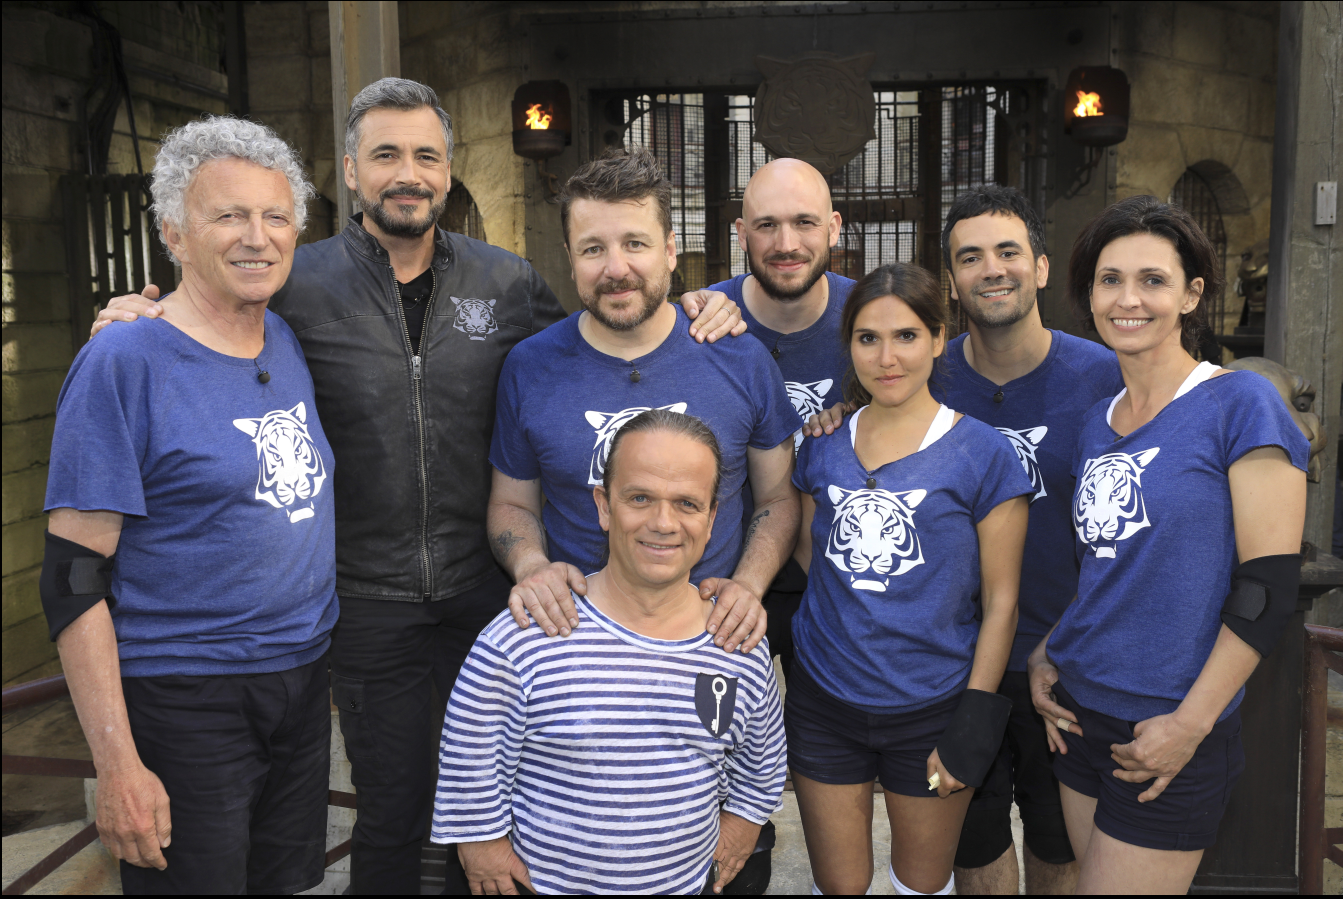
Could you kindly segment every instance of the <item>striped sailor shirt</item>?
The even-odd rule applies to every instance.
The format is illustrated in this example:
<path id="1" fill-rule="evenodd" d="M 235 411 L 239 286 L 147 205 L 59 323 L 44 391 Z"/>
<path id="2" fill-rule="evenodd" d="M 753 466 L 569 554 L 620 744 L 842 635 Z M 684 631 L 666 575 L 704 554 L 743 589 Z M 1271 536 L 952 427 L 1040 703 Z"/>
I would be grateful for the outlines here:
<path id="1" fill-rule="evenodd" d="M 781 806 L 787 755 L 778 686 L 765 642 L 748 655 L 724 653 L 707 632 L 689 640 L 667 641 L 640 636 L 606 617 L 583 597 L 574 596 L 580 623 L 568 639 L 550 638 L 538 626 L 520 630 L 505 611 L 480 634 L 463 667 L 449 701 L 442 737 L 432 836 L 437 843 L 485 841 L 508 834 L 539 893 L 619 893 L 694 894 L 702 891 L 719 837 L 719 808 L 761 825 Z"/>

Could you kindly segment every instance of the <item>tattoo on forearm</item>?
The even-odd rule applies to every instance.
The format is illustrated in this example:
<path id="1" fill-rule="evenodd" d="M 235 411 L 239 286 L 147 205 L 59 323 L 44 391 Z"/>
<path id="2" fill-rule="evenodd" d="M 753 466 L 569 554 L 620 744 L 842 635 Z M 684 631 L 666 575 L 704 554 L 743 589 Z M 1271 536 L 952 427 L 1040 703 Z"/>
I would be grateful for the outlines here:
<path id="1" fill-rule="evenodd" d="M 521 538 L 517 536 L 510 529 L 493 536 L 491 541 L 493 546 L 496 559 L 502 563 L 506 561 L 514 546 L 521 542 Z"/>
<path id="2" fill-rule="evenodd" d="M 763 519 L 770 515 L 770 509 L 763 509 L 755 514 L 752 518 L 748 527 L 743 543 L 743 553 L 750 544 Z"/>

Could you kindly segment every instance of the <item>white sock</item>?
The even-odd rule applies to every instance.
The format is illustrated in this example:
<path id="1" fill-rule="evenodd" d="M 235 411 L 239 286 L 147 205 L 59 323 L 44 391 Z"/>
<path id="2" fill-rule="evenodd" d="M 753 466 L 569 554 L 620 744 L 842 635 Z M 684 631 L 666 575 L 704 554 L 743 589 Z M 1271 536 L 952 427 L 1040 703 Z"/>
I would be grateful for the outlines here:
<path id="1" fill-rule="evenodd" d="M 824 895 L 816 883 L 813 881 L 811 888 L 811 895 Z M 871 887 L 869 887 L 867 891 L 865 891 L 864 895 L 872 895 Z"/>
<path id="2" fill-rule="evenodd" d="M 954 887 L 954 872 L 943 888 L 935 893 L 929 894 L 921 893 L 906 886 L 898 879 L 893 869 L 893 865 L 888 862 L 888 875 L 896 894 L 903 895 L 950 895 Z"/>

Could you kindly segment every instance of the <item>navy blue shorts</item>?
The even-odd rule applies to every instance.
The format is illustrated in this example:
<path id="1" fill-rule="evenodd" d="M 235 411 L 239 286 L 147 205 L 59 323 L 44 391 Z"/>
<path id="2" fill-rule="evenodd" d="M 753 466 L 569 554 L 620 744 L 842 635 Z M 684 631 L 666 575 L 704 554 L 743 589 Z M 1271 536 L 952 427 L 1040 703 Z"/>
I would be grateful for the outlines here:
<path id="1" fill-rule="evenodd" d="M 1013 705 L 1000 751 L 983 784 L 972 797 L 963 827 L 954 866 L 961 868 L 979 868 L 997 861 L 1013 844 L 1011 808 L 1014 801 L 1019 808 L 1023 826 L 1025 843 L 1035 857 L 1048 864 L 1063 865 L 1075 860 L 1068 836 L 1043 720 L 1033 707 L 1026 673 L 1009 671 L 1004 674 L 998 693 L 1009 698 Z"/>
<path id="2" fill-rule="evenodd" d="M 793 665 L 786 685 L 785 724 L 790 769 L 797 774 L 824 784 L 860 784 L 879 779 L 884 789 L 900 794 L 919 797 L 935 796 L 928 790 L 926 761 L 949 724 L 960 700 L 960 690 L 926 708 L 898 714 L 871 714 L 827 694 L 806 672 L 800 661 Z"/>
<path id="3" fill-rule="evenodd" d="M 1059 782 L 1097 801 L 1094 822 L 1098 829 L 1121 842 L 1150 849 L 1189 851 L 1205 849 L 1213 845 L 1226 805 L 1245 766 L 1239 710 L 1217 723 L 1190 760 L 1159 797 L 1143 804 L 1137 799 L 1154 781 L 1134 785 L 1112 775 L 1120 766 L 1112 759 L 1110 745 L 1131 743 L 1135 724 L 1081 707 L 1059 683 L 1052 689 L 1059 704 L 1075 714 L 1085 736 L 1064 733 L 1068 754 L 1055 753 L 1054 770 Z"/>

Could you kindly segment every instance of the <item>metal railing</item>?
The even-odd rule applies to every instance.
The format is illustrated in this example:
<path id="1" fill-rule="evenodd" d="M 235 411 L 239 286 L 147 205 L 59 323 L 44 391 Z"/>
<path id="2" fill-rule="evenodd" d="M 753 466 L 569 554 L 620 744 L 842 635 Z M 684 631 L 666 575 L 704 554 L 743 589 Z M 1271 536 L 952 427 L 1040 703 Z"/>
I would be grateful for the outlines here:
<path id="1" fill-rule="evenodd" d="M 1325 859 L 1343 867 L 1343 851 L 1338 847 L 1343 841 L 1343 827 L 1325 828 L 1324 823 L 1326 780 L 1326 736 L 1329 725 L 1343 726 L 1343 710 L 1328 706 L 1328 669 L 1343 674 L 1343 629 L 1306 624 L 1305 653 L 1303 676 L 1303 706 L 1299 841 L 1299 893 L 1304 894 L 1323 894 Z"/>
<path id="2" fill-rule="evenodd" d="M 91 822 L 80 831 L 3 889 L 3 895 L 23 895 L 99 837 L 96 822 Z M 93 761 L 43 757 L 3 755 L 3 774 L 90 778 L 98 777 Z M 58 675 L 14 686 L 3 691 L 2 710 L 4 714 L 70 695 L 65 675 Z M 353 793 L 330 790 L 328 802 L 330 806 L 351 809 L 356 808 L 356 797 Z M 350 854 L 352 840 L 347 840 L 327 851 L 325 863 L 328 867 Z"/>

